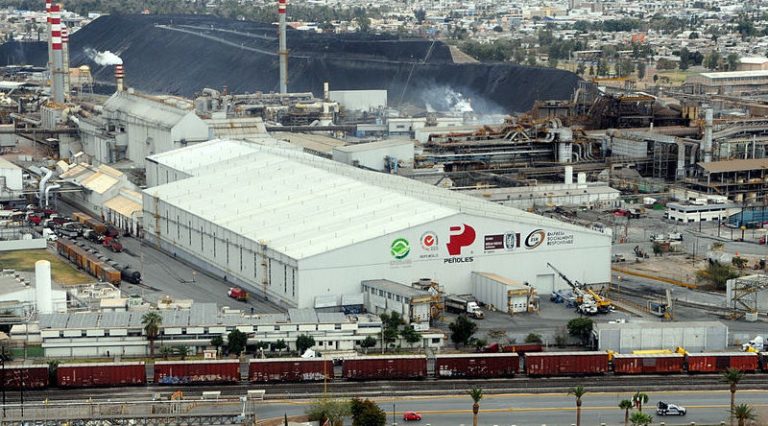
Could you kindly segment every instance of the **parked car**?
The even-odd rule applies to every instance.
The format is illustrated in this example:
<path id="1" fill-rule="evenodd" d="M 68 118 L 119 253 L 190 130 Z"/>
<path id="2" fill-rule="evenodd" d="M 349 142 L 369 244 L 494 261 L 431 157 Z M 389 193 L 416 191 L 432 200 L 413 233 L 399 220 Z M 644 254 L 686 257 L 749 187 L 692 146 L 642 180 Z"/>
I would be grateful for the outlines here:
<path id="1" fill-rule="evenodd" d="M 403 415 L 403 420 L 406 421 L 421 421 L 422 417 L 419 413 L 411 411 L 405 411 Z"/>
<path id="2" fill-rule="evenodd" d="M 675 415 L 683 416 L 686 415 L 687 409 L 679 405 L 667 403 L 660 400 L 657 405 L 656 414 L 660 416 Z"/>

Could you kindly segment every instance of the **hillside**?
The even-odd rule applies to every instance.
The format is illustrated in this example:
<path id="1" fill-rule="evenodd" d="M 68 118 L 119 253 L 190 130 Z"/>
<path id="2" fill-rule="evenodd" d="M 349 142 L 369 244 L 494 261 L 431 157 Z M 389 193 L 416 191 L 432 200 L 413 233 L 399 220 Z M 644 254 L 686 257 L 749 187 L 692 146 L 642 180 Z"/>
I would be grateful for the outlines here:
<path id="1" fill-rule="evenodd" d="M 402 101 L 424 108 L 426 102 L 437 108 L 456 91 L 469 99 L 477 112 L 516 112 L 528 110 L 535 99 L 566 99 L 573 93 L 578 77 L 566 71 L 501 63 L 453 63 L 450 48 L 443 43 L 426 40 L 398 40 L 389 36 L 331 35 L 291 31 L 288 35 L 289 58 L 289 90 L 294 91 L 311 91 L 319 95 L 324 81 L 329 81 L 332 90 L 369 89 L 388 89 L 390 105 L 396 106 Z M 202 16 L 113 15 L 101 17 L 72 36 L 71 66 L 90 65 L 98 82 L 112 82 L 112 67 L 98 66 L 85 55 L 84 48 L 117 52 L 125 62 L 127 85 L 149 92 L 173 93 L 190 96 L 204 87 L 220 88 L 226 85 L 234 92 L 277 91 L 278 67 L 276 30 L 272 25 Z M 0 63 L 23 63 L 42 65 L 46 62 L 45 45 L 38 43 L 6 43 L 0 47 Z"/>

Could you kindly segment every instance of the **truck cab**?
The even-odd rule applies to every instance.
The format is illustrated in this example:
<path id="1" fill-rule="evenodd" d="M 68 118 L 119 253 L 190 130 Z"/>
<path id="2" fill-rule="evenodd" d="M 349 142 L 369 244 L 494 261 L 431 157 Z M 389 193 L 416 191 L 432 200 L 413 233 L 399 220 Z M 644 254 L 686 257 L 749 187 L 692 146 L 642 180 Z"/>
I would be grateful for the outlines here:
<path id="1" fill-rule="evenodd" d="M 234 299 L 241 301 L 247 301 L 248 295 L 246 291 L 238 287 L 233 287 L 228 290 L 228 296 Z"/>

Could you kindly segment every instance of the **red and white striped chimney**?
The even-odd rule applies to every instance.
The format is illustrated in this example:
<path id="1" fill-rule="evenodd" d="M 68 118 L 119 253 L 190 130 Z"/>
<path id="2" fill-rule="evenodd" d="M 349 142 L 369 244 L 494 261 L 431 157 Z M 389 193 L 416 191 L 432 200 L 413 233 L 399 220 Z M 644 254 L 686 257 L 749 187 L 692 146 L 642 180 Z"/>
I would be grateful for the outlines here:
<path id="1" fill-rule="evenodd" d="M 279 85 L 280 93 L 287 94 L 287 82 L 288 78 L 287 74 L 288 58 L 288 54 L 286 38 L 286 18 L 287 0 L 278 0 L 279 28 Z"/>
<path id="2" fill-rule="evenodd" d="M 51 4 L 51 11 L 50 23 L 51 29 L 50 37 L 53 54 L 53 75 L 52 96 L 55 103 L 60 104 L 64 104 L 64 84 L 63 65 L 62 44 L 60 6 L 59 4 Z"/>
<path id="3" fill-rule="evenodd" d="M 118 64 L 116 65 L 115 66 L 115 76 L 117 89 L 117 92 L 123 92 L 124 90 L 124 67 L 122 64 Z"/>
<path id="4" fill-rule="evenodd" d="M 52 66 L 53 60 L 53 55 L 51 43 L 51 36 L 50 38 L 51 30 L 51 12 L 52 0 L 45 0 L 45 6 L 47 22 L 47 30 L 49 35 L 48 40 L 48 68 L 52 79 L 53 70 Z"/>
<path id="5" fill-rule="evenodd" d="M 71 92 L 70 77 L 69 44 L 69 40 L 68 29 L 66 26 L 62 26 L 62 49 L 63 65 L 62 70 L 64 73 L 64 96 L 66 100 L 69 100 Z"/>

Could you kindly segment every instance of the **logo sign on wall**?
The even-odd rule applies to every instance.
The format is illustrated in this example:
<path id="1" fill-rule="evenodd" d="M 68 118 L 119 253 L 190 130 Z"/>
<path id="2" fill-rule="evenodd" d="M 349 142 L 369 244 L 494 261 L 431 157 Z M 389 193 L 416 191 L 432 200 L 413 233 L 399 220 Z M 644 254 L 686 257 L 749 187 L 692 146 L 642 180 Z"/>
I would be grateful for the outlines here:
<path id="1" fill-rule="evenodd" d="M 520 243 L 521 237 L 520 233 L 509 232 L 502 234 L 484 235 L 484 250 L 487 252 L 502 250 L 512 251 L 516 248 L 520 247 Z"/>
<path id="2" fill-rule="evenodd" d="M 542 229 L 535 229 L 534 231 L 530 232 L 527 236 L 524 241 L 524 245 L 526 249 L 536 249 L 544 243 L 546 239 L 546 232 Z"/>
<path id="3" fill-rule="evenodd" d="M 426 259 L 431 258 L 435 258 L 439 256 L 439 247 L 438 238 L 436 233 L 432 231 L 428 231 L 423 233 L 420 239 L 420 243 L 423 253 L 419 255 L 419 258 Z"/>
<path id="4" fill-rule="evenodd" d="M 463 224 L 458 226 L 451 226 L 449 240 L 446 246 L 450 256 L 461 256 L 464 248 L 473 244 L 476 238 L 476 233 L 474 228 L 467 224 Z M 445 263 L 464 263 L 473 261 L 473 257 L 469 256 L 470 257 L 449 257 L 444 260 Z"/>
<path id="5" fill-rule="evenodd" d="M 398 260 L 401 260 L 407 257 L 411 250 L 409 241 L 404 238 L 396 238 L 392 243 L 390 248 L 390 252 L 393 257 Z"/>

